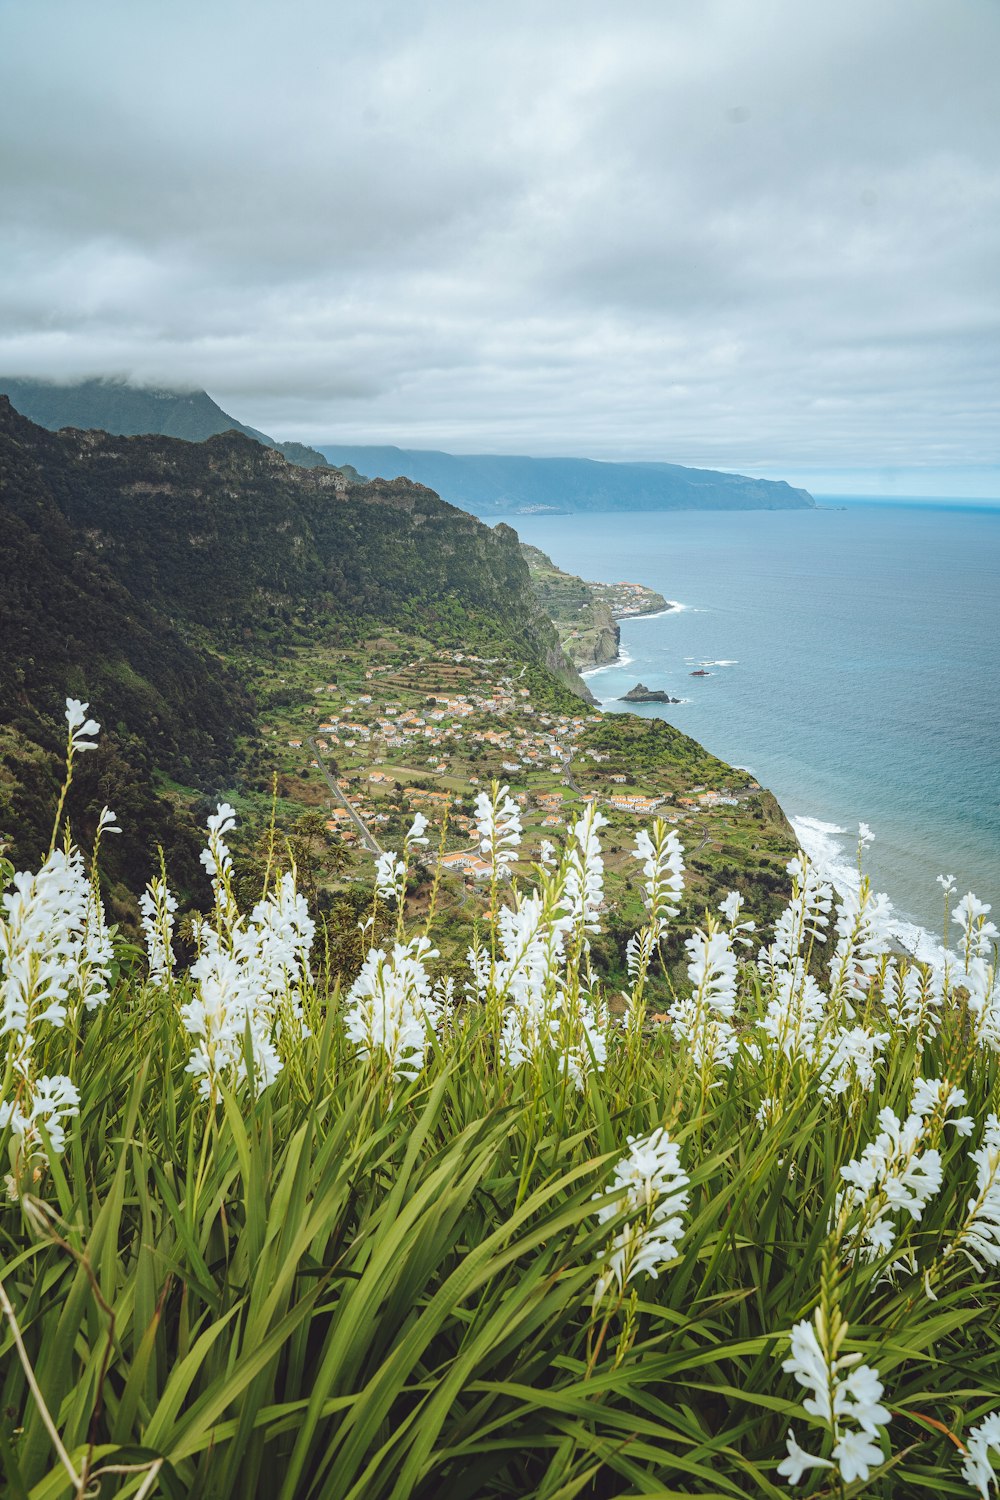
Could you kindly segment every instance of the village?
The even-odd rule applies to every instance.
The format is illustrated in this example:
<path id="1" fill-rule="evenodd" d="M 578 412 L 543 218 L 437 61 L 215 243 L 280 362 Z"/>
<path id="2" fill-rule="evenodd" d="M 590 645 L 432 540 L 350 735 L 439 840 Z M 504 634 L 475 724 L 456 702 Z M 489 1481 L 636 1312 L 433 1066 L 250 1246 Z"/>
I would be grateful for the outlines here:
<path id="1" fill-rule="evenodd" d="M 373 854 L 398 847 L 416 811 L 431 822 L 432 848 L 426 858 L 469 888 L 490 885 L 494 871 L 478 845 L 474 815 L 475 796 L 495 779 L 507 785 L 522 811 L 524 860 L 514 873 L 526 874 L 547 840 L 557 844 L 588 803 L 597 803 L 609 824 L 603 835 L 608 869 L 630 879 L 635 832 L 650 816 L 659 815 L 677 827 L 686 846 L 708 855 L 723 850 L 736 822 L 743 824 L 763 793 L 753 777 L 725 766 L 665 725 L 659 727 L 679 741 L 679 751 L 639 770 L 626 739 L 650 733 L 652 721 L 625 714 L 607 714 L 582 702 L 574 712 L 536 703 L 521 677 L 499 659 L 442 648 L 401 658 L 397 648 L 385 662 L 344 653 L 336 663 L 336 680 L 307 681 L 308 655 L 302 660 L 301 703 L 284 711 L 268 732 L 275 739 L 285 738 L 281 753 L 286 795 L 323 808 L 328 835 L 352 853 L 351 868 L 367 871 Z"/>

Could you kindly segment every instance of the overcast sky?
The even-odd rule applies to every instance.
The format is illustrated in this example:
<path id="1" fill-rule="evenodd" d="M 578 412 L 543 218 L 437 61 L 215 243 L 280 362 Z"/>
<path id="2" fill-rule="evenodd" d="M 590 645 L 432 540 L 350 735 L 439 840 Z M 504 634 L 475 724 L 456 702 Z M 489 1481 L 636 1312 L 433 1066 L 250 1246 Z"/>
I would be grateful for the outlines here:
<path id="1" fill-rule="evenodd" d="M 237 0 L 0 0 L 0 372 L 65 378 L 104 373 L 208 389 L 230 413 L 281 438 L 612 458 L 657 458 L 786 478 L 814 489 L 1000 495 L 1000 4 L 995 0 L 460 0 Z"/>

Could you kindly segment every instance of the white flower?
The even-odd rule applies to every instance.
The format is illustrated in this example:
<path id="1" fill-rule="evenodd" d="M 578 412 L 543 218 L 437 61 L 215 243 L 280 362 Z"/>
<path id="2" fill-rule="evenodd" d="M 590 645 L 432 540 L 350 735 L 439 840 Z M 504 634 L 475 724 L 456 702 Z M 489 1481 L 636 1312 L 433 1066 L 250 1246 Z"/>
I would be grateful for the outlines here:
<path id="1" fill-rule="evenodd" d="M 27 1099 L 20 1102 L 0 1102 L 0 1131 L 9 1124 L 13 1132 L 34 1152 L 41 1144 L 39 1124 L 47 1131 L 53 1152 L 61 1154 L 65 1147 L 64 1121 L 79 1115 L 80 1092 L 66 1075 L 43 1075 L 32 1081 Z"/>
<path id="2" fill-rule="evenodd" d="M 962 1464 L 962 1475 L 968 1484 L 979 1491 L 982 1500 L 990 1500 L 990 1493 L 997 1483 L 997 1476 L 990 1459 L 990 1450 L 1000 1458 L 1000 1409 L 992 1412 L 968 1433 L 966 1443 L 967 1453 Z"/>
<path id="3" fill-rule="evenodd" d="M 822 1468 L 831 1469 L 836 1467 L 831 1460 L 811 1455 L 801 1448 L 794 1436 L 794 1430 L 790 1429 L 786 1437 L 787 1457 L 778 1464 L 777 1473 L 794 1485 L 799 1484 L 805 1471 L 812 1468 Z"/>
<path id="4" fill-rule="evenodd" d="M 811 975 L 778 969 L 773 971 L 771 993 L 760 1027 L 790 1061 L 800 1058 L 810 1062 L 814 1061 L 817 1035 L 825 1020 L 828 1000 Z"/>
<path id="5" fill-rule="evenodd" d="M 218 888 L 220 882 L 228 876 L 232 868 L 229 848 L 225 842 L 225 835 L 232 831 L 236 824 L 236 812 L 229 803 L 222 803 L 217 806 L 217 812 L 207 818 L 208 840 L 208 848 L 201 852 L 200 861 Z"/>
<path id="6" fill-rule="evenodd" d="M 866 1249 L 867 1258 L 876 1258 L 889 1252 L 895 1243 L 896 1235 L 896 1230 L 888 1219 L 881 1219 L 867 1226 L 863 1232 L 863 1238 Z"/>
<path id="7" fill-rule="evenodd" d="M 15 1055 L 24 1055 L 31 1047 L 39 1025 L 63 1026 L 71 996 L 79 994 L 88 1008 L 106 999 L 112 948 L 98 891 L 90 885 L 79 850 L 56 849 L 48 855 L 37 873 L 17 872 L 0 904 L 0 1036 L 9 1033 L 16 1037 Z"/>
<path id="8" fill-rule="evenodd" d="M 708 931 L 699 930 L 686 940 L 689 961 L 687 973 L 693 988 L 691 994 L 674 1005 L 670 1011 L 673 1029 L 689 1043 L 697 1066 L 701 1068 L 731 1067 L 738 1047 L 738 1038 L 731 1021 L 736 1005 L 737 966 L 729 932 L 715 929 L 711 923 Z"/>
<path id="9" fill-rule="evenodd" d="M 97 749 L 97 738 L 100 728 L 99 722 L 87 717 L 89 703 L 67 697 L 66 701 L 65 716 L 69 729 L 71 747 L 75 751 L 84 751 Z"/>
<path id="10" fill-rule="evenodd" d="M 1000 1266 L 1000 1122 L 994 1113 L 987 1117 L 981 1148 L 970 1153 L 970 1158 L 977 1167 L 976 1194 L 968 1200 L 964 1219 L 952 1242 L 945 1251 L 946 1256 L 960 1250 L 981 1271 L 985 1265 Z"/>
<path id="11" fill-rule="evenodd" d="M 980 902 L 974 894 L 969 891 L 958 903 L 952 913 L 952 921 L 963 930 L 962 943 L 966 973 L 975 959 L 987 959 L 1000 934 L 995 924 L 987 920 L 992 909 L 990 904 Z"/>
<path id="12" fill-rule="evenodd" d="M 966 960 L 966 970 L 961 979 L 968 993 L 968 1007 L 973 1023 L 973 1035 L 976 1042 L 985 1044 L 995 1053 L 1000 1052 L 1000 990 L 996 965 L 970 953 Z"/>
<path id="13" fill-rule="evenodd" d="M 741 922 L 737 920 L 744 903 L 742 895 L 736 891 L 730 891 L 718 907 L 719 912 L 724 916 L 729 926 L 732 942 L 748 946 L 750 942 L 750 938 L 740 934 L 755 932 L 756 924 L 751 920 Z"/>
<path id="14" fill-rule="evenodd" d="M 944 996 L 944 976 L 939 969 L 922 965 L 916 966 L 892 959 L 887 966 L 883 996 L 889 1018 L 896 1025 L 917 1032 L 920 1042 L 933 1039 L 937 1035 Z"/>
<path id="15" fill-rule="evenodd" d="M 604 896 L 603 878 L 604 866 L 598 834 L 608 821 L 594 804 L 590 804 L 572 829 L 573 840 L 567 860 L 565 888 L 565 899 L 575 926 L 581 933 L 597 933 L 601 930 L 598 917 Z"/>
<path id="16" fill-rule="evenodd" d="M 562 906 L 565 877 L 565 871 L 548 879 L 542 890 L 519 898 L 517 907 L 501 906 L 496 923 L 500 954 L 493 963 L 486 954 L 469 950 L 476 999 L 484 1000 L 491 991 L 505 1008 L 501 1039 L 501 1057 L 513 1069 L 527 1063 L 538 1064 L 548 1055 L 558 1053 L 578 1085 L 590 1067 L 591 1044 L 599 1067 L 603 1066 L 607 1043 L 585 996 L 564 1011 L 566 983 L 563 968 L 565 941 L 572 922 Z"/>
<path id="17" fill-rule="evenodd" d="M 244 1047 L 248 1026 L 251 1032 L 255 1078 L 259 1088 L 269 1085 L 282 1067 L 271 1039 L 269 1017 L 262 1015 L 256 1001 L 263 998 L 257 983 L 258 976 L 246 952 L 240 955 L 223 947 L 213 929 L 202 929 L 203 950 L 190 972 L 198 986 L 194 998 L 180 1007 L 181 1023 L 196 1041 L 185 1069 L 200 1080 L 199 1091 L 209 1098 L 220 1080 L 237 1089 L 248 1078 L 248 1061 Z"/>
<path id="18" fill-rule="evenodd" d="M 950 875 L 939 874 L 936 878 L 946 897 L 952 894 L 956 888 L 955 879 L 954 875 Z"/>
<path id="19" fill-rule="evenodd" d="M 426 937 L 419 936 L 404 944 L 397 943 L 390 954 L 380 949 L 371 949 L 347 997 L 345 1012 L 345 1031 L 362 1056 L 373 1060 L 384 1059 L 393 1077 L 415 1079 L 422 1070 L 429 1044 L 428 1028 L 436 1025 L 440 1017 L 440 1004 L 432 989 L 424 963 L 437 954 Z"/>
<path id="20" fill-rule="evenodd" d="M 846 1430 L 833 1447 L 832 1454 L 839 1466 L 841 1477 L 846 1485 L 856 1480 L 867 1481 L 871 1469 L 878 1466 L 883 1460 L 883 1453 L 878 1444 L 866 1432 Z"/>
<path id="21" fill-rule="evenodd" d="M 427 846 L 429 841 L 424 832 L 428 826 L 428 819 L 422 813 L 416 812 L 412 824 L 405 837 L 404 842 L 406 846 L 421 845 Z"/>
<path id="22" fill-rule="evenodd" d="M 181 1007 L 181 1020 L 195 1041 L 186 1069 L 200 1079 L 201 1095 L 212 1098 L 218 1081 L 237 1089 L 249 1080 L 251 1061 L 245 1045 L 249 1030 L 254 1080 L 258 1092 L 274 1081 L 284 1065 L 276 1043 L 290 1027 L 302 1035 L 302 1011 L 299 986 L 308 972 L 308 954 L 316 931 L 303 898 L 296 892 L 294 876 L 288 871 L 268 897 L 255 906 L 248 920 L 237 914 L 221 931 L 204 922 L 198 927 L 199 955 L 190 972 L 197 986 L 193 999 Z"/>
<path id="23" fill-rule="evenodd" d="M 773 943 L 770 948 L 760 950 L 760 961 L 772 969 L 783 966 L 791 967 L 797 963 L 805 940 L 825 941 L 833 899 L 833 888 L 818 876 L 804 853 L 800 852 L 787 866 L 787 872 L 794 878 L 792 899 L 776 923 Z"/>
<path id="24" fill-rule="evenodd" d="M 858 830 L 858 846 L 860 850 L 871 845 L 874 841 L 875 837 L 869 825 L 864 822 L 860 822 Z"/>
<path id="25" fill-rule="evenodd" d="M 682 846 L 677 835 L 662 818 L 656 818 L 649 830 L 641 829 L 636 834 L 634 855 L 643 865 L 645 898 L 654 939 L 659 938 L 665 930 L 668 920 L 678 915 L 679 907 L 675 904 L 683 893 L 685 869 Z"/>
<path id="26" fill-rule="evenodd" d="M 860 1354 L 839 1354 L 848 1330 L 835 1309 L 829 1324 L 817 1310 L 813 1321 L 803 1320 L 790 1330 L 790 1355 L 781 1365 L 810 1393 L 802 1403 L 803 1411 L 825 1427 L 833 1439 L 832 1456 L 844 1484 L 867 1479 L 870 1469 L 882 1462 L 882 1450 L 874 1440 L 890 1420 L 890 1411 L 880 1403 L 884 1391 L 877 1369 L 859 1363 Z M 805 1470 L 814 1467 L 834 1467 L 829 1461 L 811 1456 L 800 1447 L 791 1431 L 787 1440 L 788 1456 L 777 1468 L 792 1484 L 800 1483 Z"/>
<path id="27" fill-rule="evenodd" d="M 579 1091 L 583 1092 L 588 1078 L 593 1072 L 602 1073 L 607 1063 L 607 1019 L 594 1011 L 584 1001 L 575 1008 L 564 1008 L 561 1034 L 563 1066 Z"/>
<path id="28" fill-rule="evenodd" d="M 89 886 L 78 977 L 78 986 L 86 1008 L 91 1010 L 107 1001 L 110 992 L 111 968 L 114 956 L 112 937 L 105 921 L 105 912 L 97 879 Z"/>
<path id="29" fill-rule="evenodd" d="M 866 1146 L 860 1158 L 848 1162 L 840 1171 L 846 1186 L 837 1196 L 835 1219 L 843 1228 L 846 1247 L 857 1250 L 863 1259 L 870 1260 L 892 1248 L 897 1232 L 890 1218 L 903 1211 L 914 1221 L 919 1221 L 928 1202 L 942 1188 L 943 1172 L 940 1151 L 924 1144 L 929 1120 L 913 1108 L 903 1123 L 891 1109 L 883 1109 L 878 1116 L 881 1130 L 875 1141 Z M 933 1098 L 944 1099 L 945 1108 L 957 1106 L 955 1096 L 964 1104 L 964 1095 L 937 1080 L 919 1081 L 914 1097 L 917 1108 L 924 1109 Z"/>
<path id="30" fill-rule="evenodd" d="M 790 1354 L 782 1363 L 782 1371 L 793 1374 L 798 1383 L 812 1393 L 803 1405 L 805 1411 L 825 1421 L 833 1420 L 833 1396 L 830 1388 L 831 1378 L 826 1357 L 817 1337 L 813 1322 L 802 1320 L 791 1328 L 790 1335 Z"/>
<path id="31" fill-rule="evenodd" d="M 696 994 L 711 1011 L 728 1019 L 734 1014 L 736 1002 L 737 967 L 729 936 L 727 932 L 698 930 L 684 942 L 689 958 L 687 974 Z"/>
<path id="32" fill-rule="evenodd" d="M 98 825 L 98 831 L 119 834 L 123 831 L 117 823 L 117 814 L 106 806 L 104 806 L 99 816 Z"/>
<path id="33" fill-rule="evenodd" d="M 655 940 L 652 927 L 648 926 L 633 934 L 626 943 L 626 964 L 629 975 L 634 981 L 647 971 L 652 954 Z"/>
<path id="34" fill-rule="evenodd" d="M 161 877 L 155 877 L 148 885 L 139 902 L 142 927 L 146 943 L 150 980 L 154 983 L 164 983 L 172 974 L 175 961 L 172 946 L 172 941 L 177 901 Z"/>
<path id="35" fill-rule="evenodd" d="M 877 968 L 879 957 L 888 951 L 889 942 L 885 927 L 890 909 L 888 898 L 883 894 L 874 895 L 865 878 L 858 891 L 846 893 L 837 906 L 836 931 L 839 939 L 830 964 L 831 983 L 830 992 L 833 999 L 845 999 L 848 1003 L 848 1015 L 853 1015 L 852 1002 L 864 1001 Z"/>
<path id="36" fill-rule="evenodd" d="M 838 1378 L 833 1404 L 835 1417 L 844 1417 L 857 1423 L 863 1430 L 871 1435 L 876 1434 L 879 1428 L 888 1424 L 890 1417 L 889 1410 L 880 1404 L 884 1389 L 877 1370 L 867 1365 L 853 1365 L 846 1375 Z M 848 1356 L 838 1360 L 836 1366 L 838 1370 L 847 1366 L 857 1356 Z"/>
<path id="37" fill-rule="evenodd" d="M 519 807 L 509 794 L 509 787 L 493 782 L 490 793 L 480 792 L 477 796 L 475 809 L 481 852 L 491 858 L 495 869 L 505 867 L 517 860 L 522 832 Z"/>
<path id="38" fill-rule="evenodd" d="M 405 895 L 405 882 L 407 870 L 405 861 L 400 860 L 394 851 L 385 851 L 376 859 L 375 885 L 378 895 L 386 901 L 397 905 L 401 903 Z"/>
<path id="39" fill-rule="evenodd" d="M 952 1086 L 947 1080 L 918 1078 L 915 1083 L 910 1109 L 911 1113 L 923 1119 L 938 1114 L 942 1123 L 952 1126 L 958 1135 L 964 1137 L 971 1135 L 975 1121 L 968 1115 L 950 1118 L 951 1112 L 965 1106 L 968 1101 L 963 1090 Z"/>
<path id="40" fill-rule="evenodd" d="M 498 937 L 502 956 L 496 965 L 493 981 L 496 993 L 504 999 L 523 1004 L 532 997 L 560 988 L 560 969 L 565 937 L 570 925 L 570 919 L 561 908 L 561 891 L 556 884 L 543 895 L 537 891 L 521 898 L 517 907 L 502 906 L 498 916 Z"/>
<path id="41" fill-rule="evenodd" d="M 884 1049 L 890 1038 L 889 1033 L 871 1033 L 860 1025 L 849 1028 L 840 1027 L 821 1039 L 816 1049 L 815 1060 L 820 1070 L 819 1091 L 824 1096 L 841 1096 L 855 1083 L 864 1092 L 870 1092 L 875 1082 L 875 1059 Z"/>
<path id="42" fill-rule="evenodd" d="M 621 1290 L 639 1275 L 648 1273 L 655 1278 L 665 1265 L 677 1257 L 677 1246 L 684 1229 L 682 1214 L 689 1204 L 689 1178 L 681 1166 L 679 1149 L 662 1126 L 645 1138 L 627 1137 L 629 1151 L 616 1165 L 613 1183 L 607 1193 L 595 1195 L 603 1203 L 597 1214 L 600 1223 L 612 1222 L 624 1212 L 631 1216 L 624 1226 L 613 1236 L 597 1279 L 594 1300 L 595 1308 L 613 1282 Z"/>

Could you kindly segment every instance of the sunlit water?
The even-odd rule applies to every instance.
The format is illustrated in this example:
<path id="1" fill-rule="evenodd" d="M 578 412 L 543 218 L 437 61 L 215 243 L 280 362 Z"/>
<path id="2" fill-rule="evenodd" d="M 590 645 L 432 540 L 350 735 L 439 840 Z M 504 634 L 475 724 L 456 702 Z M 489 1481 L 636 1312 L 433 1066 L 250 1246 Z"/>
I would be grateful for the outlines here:
<path id="1" fill-rule="evenodd" d="M 818 511 L 532 516 L 516 520 L 521 537 L 549 552 L 560 567 L 593 579 L 642 581 L 684 606 L 667 614 L 622 623 L 622 662 L 588 677 L 590 688 L 608 709 L 639 680 L 686 700 L 677 706 L 646 705 L 632 711 L 665 717 L 731 763 L 747 766 L 776 793 L 807 849 L 833 871 L 851 861 L 858 820 L 868 821 L 877 837 L 867 861 L 877 887 L 888 891 L 899 914 L 941 932 L 941 898 L 935 875 L 953 872 L 959 887 L 1000 905 L 1000 758 L 997 751 L 1000 570 L 1000 507 L 854 503 L 827 496 Z M 710 676 L 689 675 L 703 665 Z"/>

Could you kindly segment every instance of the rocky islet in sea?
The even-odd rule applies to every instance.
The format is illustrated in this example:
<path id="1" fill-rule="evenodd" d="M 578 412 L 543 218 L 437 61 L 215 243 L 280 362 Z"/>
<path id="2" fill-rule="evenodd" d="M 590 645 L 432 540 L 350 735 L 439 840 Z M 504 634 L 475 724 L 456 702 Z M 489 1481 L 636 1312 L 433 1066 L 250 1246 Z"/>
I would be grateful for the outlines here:
<path id="1" fill-rule="evenodd" d="M 681 701 L 677 698 L 671 696 L 664 690 L 654 690 L 639 682 L 628 692 L 620 697 L 618 701 L 632 703 L 677 703 Z"/>

